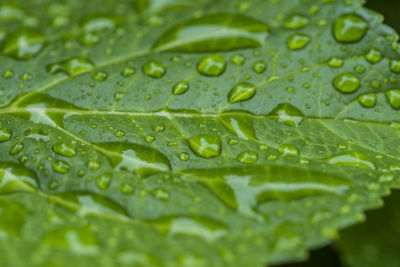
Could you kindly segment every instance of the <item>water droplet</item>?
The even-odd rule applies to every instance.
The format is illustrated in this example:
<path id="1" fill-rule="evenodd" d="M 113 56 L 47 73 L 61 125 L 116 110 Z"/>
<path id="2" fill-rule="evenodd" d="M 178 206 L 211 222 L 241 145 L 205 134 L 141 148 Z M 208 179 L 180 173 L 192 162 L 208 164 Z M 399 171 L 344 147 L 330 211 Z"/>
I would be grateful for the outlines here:
<path id="1" fill-rule="evenodd" d="M 8 79 L 12 78 L 14 75 L 14 71 L 11 69 L 6 69 L 3 73 L 3 78 Z"/>
<path id="2" fill-rule="evenodd" d="M 249 100 L 250 99 L 256 94 L 256 90 L 255 86 L 249 83 L 245 82 L 241 82 L 237 84 L 236 84 L 230 92 L 229 91 L 228 97 L 228 101 L 232 104 L 241 101 Z"/>
<path id="3" fill-rule="evenodd" d="M 255 64 L 254 62 L 253 69 L 256 73 L 262 73 L 266 70 L 267 66 L 265 62 L 263 61 L 257 61 Z"/>
<path id="4" fill-rule="evenodd" d="M 154 131 L 160 133 L 158 132 L 163 132 L 165 130 L 165 126 L 161 124 L 156 125 L 154 127 Z"/>
<path id="5" fill-rule="evenodd" d="M 152 60 L 150 60 L 143 65 L 143 72 L 147 75 L 153 78 L 159 78 L 163 77 L 166 72 L 166 70 L 163 64 L 158 61 Z"/>
<path id="6" fill-rule="evenodd" d="M 231 57 L 231 61 L 235 64 L 239 66 L 243 65 L 245 61 L 245 57 L 243 55 L 239 54 L 236 54 Z"/>
<path id="7" fill-rule="evenodd" d="M 54 144 L 53 147 L 52 146 L 54 152 L 60 155 L 68 157 L 72 157 L 75 156 L 76 153 L 74 147 L 71 145 L 64 143 L 56 143 L 58 144 Z"/>
<path id="8" fill-rule="evenodd" d="M 120 187 L 121 192 L 125 194 L 132 194 L 134 190 L 132 185 L 128 183 L 123 183 Z"/>
<path id="9" fill-rule="evenodd" d="M 94 15 L 90 15 L 84 18 L 80 23 L 83 30 L 87 32 L 101 31 L 108 30 L 114 30 L 117 26 L 117 25 L 121 23 L 121 19 L 119 17 L 115 16 L 100 14 L 96 14 Z"/>
<path id="10" fill-rule="evenodd" d="M 106 173 L 98 177 L 96 181 L 99 188 L 103 190 L 106 190 L 109 186 L 111 182 L 112 178 L 112 174 L 110 173 Z"/>
<path id="11" fill-rule="evenodd" d="M 364 107 L 369 108 L 371 108 L 375 106 L 376 104 L 377 98 L 375 94 L 371 93 L 369 94 L 360 95 L 358 98 L 359 103 Z"/>
<path id="12" fill-rule="evenodd" d="M 208 158 L 206 159 L 211 158 L 219 156 L 221 153 L 221 142 L 219 138 L 217 136 L 209 134 L 200 134 L 202 135 L 197 135 L 192 137 L 188 140 L 191 150 L 197 155 L 201 157 Z"/>
<path id="13" fill-rule="evenodd" d="M 6 128 L 0 128 L 0 143 L 3 142 L 9 141 L 11 138 L 12 134 L 10 130 Z"/>
<path id="14" fill-rule="evenodd" d="M 92 76 L 94 80 L 99 81 L 103 81 L 107 79 L 108 75 L 107 73 L 103 71 L 98 71 L 100 72 L 97 72 Z"/>
<path id="15" fill-rule="evenodd" d="M 280 154 L 282 154 L 284 156 L 299 156 L 300 154 L 299 150 L 295 145 L 291 144 L 284 144 L 280 146 L 279 149 Z"/>
<path id="16" fill-rule="evenodd" d="M 152 191 L 152 195 L 156 198 L 160 200 L 165 201 L 169 200 L 170 194 L 169 196 L 169 192 L 165 189 L 161 188 L 157 188 Z"/>
<path id="17" fill-rule="evenodd" d="M 303 121 L 304 115 L 298 108 L 288 103 L 282 103 L 277 106 L 271 111 L 269 115 L 277 118 L 279 122 L 293 127 L 297 126 Z"/>
<path id="18" fill-rule="evenodd" d="M 116 132 L 115 130 L 114 135 L 121 138 L 125 136 L 126 133 L 124 131 L 120 130 L 117 131 Z"/>
<path id="19" fill-rule="evenodd" d="M 400 61 L 398 60 L 391 60 L 390 63 L 390 68 L 393 73 L 400 74 Z"/>
<path id="20" fill-rule="evenodd" d="M 365 56 L 366 60 L 370 62 L 371 63 L 375 63 L 379 62 L 382 58 L 383 57 L 380 51 L 376 49 L 374 49 L 374 48 L 370 50 Z"/>
<path id="21" fill-rule="evenodd" d="M 334 155 L 324 159 L 327 161 L 331 164 L 337 165 L 341 165 L 359 167 L 363 168 L 376 169 L 375 163 L 374 162 L 371 157 L 360 152 L 357 152 L 354 151 L 350 152 L 345 152 Z"/>
<path id="22" fill-rule="evenodd" d="M 179 154 L 179 156 L 180 160 L 185 161 L 187 161 L 190 157 L 188 153 L 183 152 Z"/>
<path id="23" fill-rule="evenodd" d="M 157 51 L 192 52 L 210 52 L 225 51 L 237 49 L 257 47 L 264 43 L 267 33 L 269 27 L 264 23 L 253 18 L 238 14 L 217 14 L 215 15 L 210 15 L 188 21 L 174 27 L 161 36 L 154 45 L 153 49 Z"/>
<path id="24" fill-rule="evenodd" d="M 100 37 L 97 33 L 89 32 L 85 32 L 80 35 L 80 39 L 79 39 L 81 44 L 85 46 L 92 46 L 96 44 L 100 41 Z"/>
<path id="25" fill-rule="evenodd" d="M 295 14 L 288 16 L 284 23 L 285 28 L 295 30 L 305 27 L 309 23 L 309 19 L 303 15 L 299 14 Z"/>
<path id="26" fill-rule="evenodd" d="M 243 114 L 233 115 L 222 114 L 220 116 L 221 121 L 223 122 L 223 126 L 227 128 L 230 131 L 235 134 L 240 138 L 244 140 L 257 140 L 256 136 L 255 135 L 255 130 L 253 126 L 253 122 L 252 115 L 244 113 Z M 232 140 L 231 139 L 230 144 L 237 144 L 237 140 Z"/>
<path id="27" fill-rule="evenodd" d="M 243 163 L 249 163 L 247 164 L 255 163 L 258 159 L 258 154 L 256 152 L 252 151 L 246 151 L 241 153 L 237 156 L 237 160 Z"/>
<path id="28" fill-rule="evenodd" d="M 86 162 L 85 165 L 89 168 L 93 170 L 98 170 L 100 167 L 100 162 L 97 160 L 90 160 Z"/>
<path id="29" fill-rule="evenodd" d="M 348 14 L 338 17 L 334 24 L 333 29 L 333 33 L 336 40 L 340 42 L 347 43 L 351 43 L 356 42 L 362 39 L 368 30 L 369 26 L 367 22 L 363 18 L 358 15 L 352 14 Z"/>
<path id="30" fill-rule="evenodd" d="M 45 39 L 44 35 L 40 32 L 33 29 L 23 29 L 9 34 L 3 42 L 2 48 L 2 52 L 4 55 L 12 57 L 18 60 L 27 60 L 38 54 L 43 48 L 45 43 Z"/>
<path id="31" fill-rule="evenodd" d="M 339 58 L 335 57 L 332 57 L 328 60 L 328 64 L 330 67 L 339 68 L 343 66 L 343 60 Z"/>
<path id="32" fill-rule="evenodd" d="M 184 94 L 189 88 L 189 83 L 185 81 L 181 81 L 181 82 L 176 83 L 173 88 L 173 94 L 176 95 Z"/>
<path id="33" fill-rule="evenodd" d="M 131 67 L 127 67 L 125 68 L 121 71 L 121 75 L 124 77 L 129 77 L 135 74 L 136 70 L 136 69 Z"/>
<path id="34" fill-rule="evenodd" d="M 24 146 L 24 144 L 22 143 L 18 143 L 14 144 L 10 150 L 10 154 L 13 155 L 17 154 L 23 150 Z"/>
<path id="35" fill-rule="evenodd" d="M 197 66 L 197 70 L 202 74 L 208 76 L 218 76 L 222 74 L 225 70 L 226 66 L 226 63 L 223 57 L 219 55 L 209 55 L 200 60 L 200 61 Z"/>
<path id="36" fill-rule="evenodd" d="M 333 82 L 333 86 L 339 91 L 345 93 L 352 93 L 356 91 L 360 86 L 360 82 L 357 76 L 351 73 L 342 73 L 337 76 L 334 80 Z"/>
<path id="37" fill-rule="evenodd" d="M 302 49 L 308 45 L 311 40 L 311 39 L 308 35 L 302 34 L 293 34 L 288 38 L 287 43 L 288 48 L 292 50 L 298 50 Z"/>
<path id="38" fill-rule="evenodd" d="M 52 74 L 55 74 L 60 72 L 64 72 L 68 74 L 70 76 L 76 76 L 83 73 L 90 71 L 94 68 L 94 64 L 88 59 L 83 57 L 72 57 L 72 58 L 59 62 L 50 64 L 46 66 L 47 71 Z"/>
<path id="39" fill-rule="evenodd" d="M 63 174 L 68 173 L 71 167 L 70 166 L 67 162 L 59 160 L 53 163 L 53 167 L 54 171 L 59 172 L 57 173 L 61 173 Z"/>
<path id="40" fill-rule="evenodd" d="M 392 90 L 387 92 L 386 91 L 385 95 L 387 99 L 387 100 L 391 106 L 391 107 L 395 109 L 399 109 L 400 107 L 400 90 Z"/>

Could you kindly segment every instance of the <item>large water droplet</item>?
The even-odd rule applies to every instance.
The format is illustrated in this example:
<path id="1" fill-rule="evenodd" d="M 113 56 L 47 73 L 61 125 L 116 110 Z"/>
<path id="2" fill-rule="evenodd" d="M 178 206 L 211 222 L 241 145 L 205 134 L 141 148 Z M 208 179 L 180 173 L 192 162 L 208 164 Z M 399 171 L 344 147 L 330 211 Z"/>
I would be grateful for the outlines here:
<path id="1" fill-rule="evenodd" d="M 333 82 L 333 86 L 339 91 L 345 93 L 352 93 L 356 91 L 360 86 L 360 82 L 357 76 L 351 73 L 341 73 L 335 78 Z"/>
<path id="2" fill-rule="evenodd" d="M 307 25 L 308 25 L 309 21 L 309 20 L 306 16 L 299 14 L 293 14 L 286 18 L 285 22 L 284 23 L 285 28 L 294 30 L 302 28 Z"/>
<path id="3" fill-rule="evenodd" d="M 65 143 L 56 143 L 58 144 L 54 144 L 52 148 L 53 148 L 53 151 L 60 155 L 68 157 L 72 157 L 75 156 L 76 153 L 75 150 L 73 146 Z"/>
<path id="4" fill-rule="evenodd" d="M 159 51 L 192 52 L 213 52 L 230 50 L 244 48 L 258 47 L 263 43 L 267 35 L 268 27 L 266 24 L 260 21 L 243 15 L 235 14 L 219 14 L 215 15 L 211 15 L 196 19 L 191 20 L 182 24 L 175 26 L 159 38 L 153 47 L 154 50 Z"/>
<path id="5" fill-rule="evenodd" d="M 14 58 L 20 60 L 27 60 L 38 54 L 44 46 L 45 42 L 45 36 L 40 32 L 36 30 L 30 29 L 22 29 L 9 34 L 3 42 L 2 47 L 2 52 L 3 54 Z"/>
<path id="6" fill-rule="evenodd" d="M 94 68 L 94 64 L 88 59 L 83 57 L 72 57 L 72 58 L 59 62 L 50 64 L 46 66 L 47 71 L 52 74 L 63 72 L 67 73 L 70 76 L 76 76 L 83 73 L 90 71 Z"/>
<path id="7" fill-rule="evenodd" d="M 152 60 L 150 60 L 143 65 L 143 72 L 147 75 L 153 78 L 159 78 L 163 77 L 166 72 L 166 70 L 163 64 L 158 61 Z"/>
<path id="8" fill-rule="evenodd" d="M 251 114 L 246 114 L 246 113 L 235 115 L 226 114 L 222 113 L 220 116 L 220 120 L 223 122 L 223 126 L 227 128 L 230 131 L 235 134 L 240 138 L 244 140 L 257 140 L 256 136 L 255 135 L 255 130 L 253 126 L 253 118 Z"/>
<path id="9" fill-rule="evenodd" d="M 385 95 L 387 99 L 387 100 L 391 106 L 391 107 L 395 109 L 399 109 L 400 107 L 400 90 L 391 90 L 387 92 L 386 91 Z"/>
<path id="10" fill-rule="evenodd" d="M 112 174 L 110 173 L 106 173 L 98 177 L 96 181 L 99 188 L 103 190 L 106 190 L 109 186 L 111 182 L 112 178 Z"/>
<path id="11" fill-rule="evenodd" d="M 253 85 L 249 83 L 245 82 L 239 82 L 241 83 L 236 84 L 233 88 L 228 95 L 228 100 L 230 103 L 234 103 L 251 99 L 256 93 L 256 87 Z"/>
<path id="12" fill-rule="evenodd" d="M 389 66 L 390 64 L 390 68 L 393 73 L 400 74 L 400 61 L 398 60 L 391 60 Z"/>
<path id="13" fill-rule="evenodd" d="M 281 123 L 283 123 L 290 126 L 297 126 L 302 122 L 304 118 L 304 114 L 296 107 L 288 103 L 282 103 L 275 107 L 269 114 L 271 116 L 277 119 Z"/>
<path id="14" fill-rule="evenodd" d="M 362 39 L 368 30 L 369 26 L 367 22 L 363 18 L 358 15 L 352 14 L 346 14 L 336 19 L 333 28 L 333 32 L 334 36 L 337 41 L 345 43 L 349 43 L 356 42 Z"/>
<path id="15" fill-rule="evenodd" d="M 292 50 L 299 50 L 303 48 L 308 45 L 311 40 L 311 39 L 308 35 L 302 34 L 293 34 L 288 38 L 287 43 L 288 48 Z"/>
<path id="16" fill-rule="evenodd" d="M 200 61 L 197 66 L 197 70 L 202 74 L 208 76 L 218 76 L 222 74 L 225 70 L 226 66 L 226 63 L 223 57 L 219 55 L 209 55 L 200 60 Z"/>
<path id="17" fill-rule="evenodd" d="M 201 157 L 207 158 L 211 158 L 219 156 L 221 153 L 221 142 L 219 138 L 217 136 L 209 134 L 200 134 L 202 135 L 197 135 L 192 137 L 188 140 L 190 148 L 195 154 Z"/>
<path id="18" fill-rule="evenodd" d="M 334 155 L 324 159 L 327 161 L 331 164 L 337 165 L 341 165 L 359 167 L 363 168 L 376 169 L 375 163 L 374 162 L 371 157 L 360 152 L 353 151 L 351 152 L 345 152 Z"/>

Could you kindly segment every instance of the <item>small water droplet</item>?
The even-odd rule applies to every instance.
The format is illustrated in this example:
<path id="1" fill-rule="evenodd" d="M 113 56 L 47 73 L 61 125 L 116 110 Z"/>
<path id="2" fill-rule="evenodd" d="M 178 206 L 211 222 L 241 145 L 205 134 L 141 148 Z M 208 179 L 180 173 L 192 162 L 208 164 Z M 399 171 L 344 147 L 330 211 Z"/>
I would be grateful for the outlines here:
<path id="1" fill-rule="evenodd" d="M 285 22 L 284 23 L 285 28 L 295 30 L 305 27 L 309 23 L 309 19 L 305 16 L 300 14 L 293 14 L 286 18 Z"/>
<path id="2" fill-rule="evenodd" d="M 97 160 L 90 160 L 86 162 L 85 165 L 89 168 L 93 170 L 96 170 L 100 168 L 100 162 Z"/>
<path id="3" fill-rule="evenodd" d="M 181 81 L 177 83 L 176 83 L 173 88 L 173 94 L 176 95 L 184 94 L 189 88 L 190 87 L 188 82 L 186 81 Z"/>
<path id="4" fill-rule="evenodd" d="M 105 81 L 107 79 L 108 75 L 106 72 L 102 71 L 97 71 L 99 72 L 94 73 L 92 77 L 93 77 L 94 80 L 99 81 Z"/>
<path id="5" fill-rule="evenodd" d="M 154 60 L 150 60 L 143 65 L 143 72 L 147 75 L 153 78 L 160 78 L 164 76 L 166 72 L 166 70 L 163 64 L 158 61 Z"/>
<path id="6" fill-rule="evenodd" d="M 223 57 L 219 55 L 209 55 L 200 60 L 200 61 L 197 66 L 197 70 L 202 74 L 208 76 L 218 76 L 222 74 L 225 70 L 226 66 L 226 63 Z"/>
<path id="7" fill-rule="evenodd" d="M 185 161 L 187 161 L 190 157 L 188 153 L 183 152 L 179 154 L 179 156 L 180 160 Z"/>
<path id="8" fill-rule="evenodd" d="M 299 156 L 300 154 L 299 150 L 295 145 L 291 144 L 282 144 L 279 148 L 279 152 L 284 156 Z"/>
<path id="9" fill-rule="evenodd" d="M 119 17 L 110 15 L 98 14 L 93 14 L 95 15 L 90 15 L 84 18 L 80 23 L 80 24 L 82 28 L 85 32 L 89 32 L 109 30 L 114 30 L 117 26 L 117 25 L 121 23 L 121 19 Z"/>
<path id="10" fill-rule="evenodd" d="M 189 146 L 193 152 L 197 155 L 201 157 L 207 158 L 211 158 L 219 156 L 221 153 L 221 142 L 219 138 L 217 136 L 209 134 L 200 134 L 202 135 L 197 135 L 192 137 L 188 140 L 189 144 Z"/>
<path id="11" fill-rule="evenodd" d="M 243 163 L 249 163 L 247 164 L 255 163 L 258 159 L 258 154 L 256 152 L 252 151 L 244 151 L 237 156 L 237 160 Z"/>
<path id="12" fill-rule="evenodd" d="M 374 48 L 370 50 L 365 56 L 366 60 L 370 62 L 371 63 L 375 63 L 379 62 L 382 58 L 383 57 L 380 51 Z"/>
<path id="13" fill-rule="evenodd" d="M 74 147 L 71 145 L 64 143 L 56 143 L 58 144 L 54 144 L 53 147 L 52 146 L 54 152 L 60 155 L 68 157 L 72 157 L 75 156 L 76 153 Z"/>
<path id="14" fill-rule="evenodd" d="M 390 68 L 393 73 L 400 74 L 400 60 L 391 60 L 390 63 Z"/>
<path id="15" fill-rule="evenodd" d="M 344 62 L 343 61 L 342 59 L 336 57 L 332 57 L 329 59 L 327 64 L 331 67 L 338 68 L 342 67 Z"/>
<path id="16" fill-rule="evenodd" d="M 38 54 L 41 51 L 45 44 L 45 36 L 40 32 L 36 30 L 32 29 L 22 29 L 9 34 L 3 42 L 2 47 L 2 52 L 4 55 L 12 57 L 18 60 L 27 60 Z"/>
<path id="17" fill-rule="evenodd" d="M 79 40 L 82 45 L 87 46 L 91 46 L 95 45 L 100 41 L 100 37 L 97 33 L 91 32 L 85 32 L 80 35 L 80 39 Z"/>
<path id="18" fill-rule="evenodd" d="M 24 144 L 22 143 L 18 143 L 14 144 L 10 150 L 10 154 L 13 155 L 17 154 L 23 150 L 24 146 Z"/>
<path id="19" fill-rule="evenodd" d="M 229 91 L 228 97 L 228 101 L 232 104 L 241 101 L 249 100 L 250 99 L 256 94 L 256 90 L 255 86 L 249 83 L 245 82 L 241 82 L 237 84 L 236 84 L 230 92 Z"/>
<path id="20" fill-rule="evenodd" d="M 53 163 L 53 167 L 54 171 L 59 172 L 57 173 L 61 173 L 63 174 L 68 173 L 71 167 L 70 166 L 67 162 L 59 160 Z"/>
<path id="21" fill-rule="evenodd" d="M 161 188 L 157 188 L 152 191 L 152 195 L 156 198 L 160 200 L 165 201 L 169 200 L 170 195 L 168 191 L 165 189 Z"/>
<path id="22" fill-rule="evenodd" d="M 343 43 L 350 43 L 357 42 L 362 39 L 368 30 L 369 26 L 367 22 L 363 18 L 358 15 L 352 14 L 347 14 L 337 18 L 334 24 L 333 29 L 333 33 L 336 40 Z"/>
<path id="23" fill-rule="evenodd" d="M 356 91 L 360 86 L 360 82 L 357 76 L 351 73 L 342 73 L 337 76 L 334 80 L 333 82 L 333 86 L 339 91 L 345 93 L 352 93 Z"/>
<path id="24" fill-rule="evenodd" d="M 6 69 L 3 73 L 3 78 L 8 79 L 12 78 L 14 75 L 14 71 L 11 69 Z"/>
<path id="25" fill-rule="evenodd" d="M 235 64 L 239 66 L 243 65 L 245 61 L 245 57 L 241 54 L 236 54 L 231 57 L 231 61 Z"/>
<path id="26" fill-rule="evenodd" d="M 106 173 L 99 176 L 96 181 L 99 188 L 103 190 L 106 190 L 109 186 L 111 182 L 112 178 L 112 174 L 110 173 Z"/>
<path id="27" fill-rule="evenodd" d="M 358 98 L 359 103 L 364 107 L 369 108 L 371 108 L 375 106 L 376 104 L 377 98 L 375 94 L 371 93 L 369 94 L 360 95 Z"/>
<path id="28" fill-rule="evenodd" d="M 136 70 L 136 69 L 131 67 L 127 67 L 125 68 L 121 71 L 121 75 L 124 77 L 129 77 L 135 74 Z"/>
<path id="29" fill-rule="evenodd" d="M 116 132 L 115 130 L 114 135 L 121 138 L 125 136 L 126 133 L 124 131 L 120 130 L 117 131 Z"/>
<path id="30" fill-rule="evenodd" d="M 311 39 L 308 35 L 304 34 L 294 34 L 290 36 L 287 41 L 287 45 L 290 50 L 298 50 L 302 49 L 308 45 L 311 40 Z"/>
<path id="31" fill-rule="evenodd" d="M 400 107 L 400 90 L 391 90 L 387 92 L 386 91 L 385 95 L 387 99 L 387 100 L 391 106 L 391 107 L 395 109 L 399 109 Z"/>
<path id="32" fill-rule="evenodd" d="M 55 74 L 60 72 L 64 72 L 68 74 L 70 76 L 76 76 L 83 73 L 90 71 L 94 68 L 94 64 L 88 59 L 83 57 L 72 57 L 72 58 L 59 62 L 50 64 L 46 66 L 47 71 L 52 74 Z"/>
<path id="33" fill-rule="evenodd" d="M 263 61 L 257 61 L 255 64 L 254 62 L 253 69 L 256 73 L 262 73 L 266 70 L 267 66 L 265 62 Z"/>
<path id="34" fill-rule="evenodd" d="M 132 185 L 128 183 L 123 183 L 120 187 L 121 192 L 125 194 L 132 194 L 134 190 Z"/>

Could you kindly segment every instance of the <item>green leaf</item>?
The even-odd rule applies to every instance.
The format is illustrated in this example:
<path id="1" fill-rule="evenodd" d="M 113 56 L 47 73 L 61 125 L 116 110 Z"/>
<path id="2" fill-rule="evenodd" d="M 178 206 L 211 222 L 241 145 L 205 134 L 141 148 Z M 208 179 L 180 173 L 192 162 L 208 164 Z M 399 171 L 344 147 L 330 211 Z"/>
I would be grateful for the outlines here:
<path id="1" fill-rule="evenodd" d="M 398 252 L 400 247 L 398 241 L 400 234 L 399 223 L 400 225 L 400 217 L 398 211 L 398 204 L 400 200 L 400 191 L 393 191 L 392 195 L 385 199 L 385 205 L 382 209 L 371 211 L 367 213 L 367 221 L 360 225 L 354 226 L 342 232 L 340 240 L 335 245 L 341 253 L 342 257 L 350 267 L 364 266 L 381 266 L 394 267 L 400 265 L 400 258 Z"/>
<path id="2" fill-rule="evenodd" d="M 399 185 L 398 173 L 400 164 L 398 141 L 400 125 L 398 121 L 400 59 L 395 31 L 382 24 L 380 16 L 362 7 L 361 1 L 274 0 L 224 1 L 155 0 L 119 1 L 32 1 L 19 0 L 0 4 L 1 75 L 0 94 L 0 264 L 7 266 L 57 266 L 66 262 L 76 266 L 211 266 L 255 266 L 304 259 L 308 250 L 328 243 L 336 238 L 338 230 L 362 220 L 364 210 L 379 206 L 381 197 L 389 193 L 391 187 Z"/>

